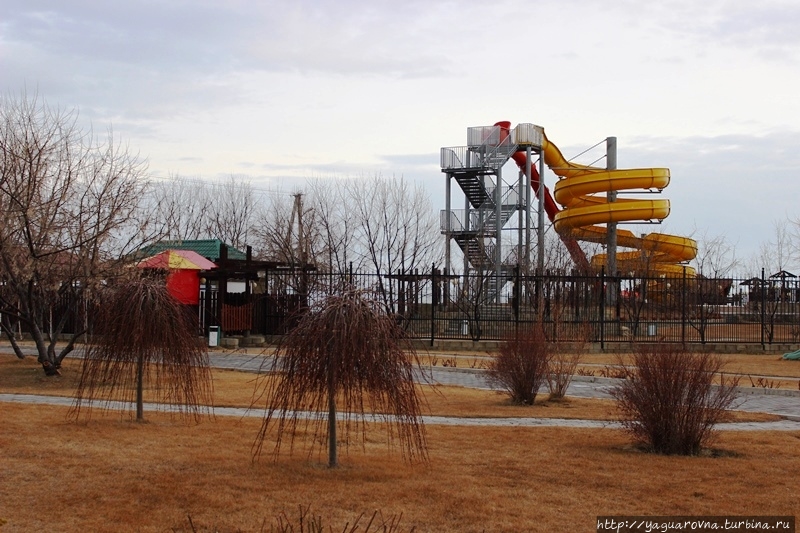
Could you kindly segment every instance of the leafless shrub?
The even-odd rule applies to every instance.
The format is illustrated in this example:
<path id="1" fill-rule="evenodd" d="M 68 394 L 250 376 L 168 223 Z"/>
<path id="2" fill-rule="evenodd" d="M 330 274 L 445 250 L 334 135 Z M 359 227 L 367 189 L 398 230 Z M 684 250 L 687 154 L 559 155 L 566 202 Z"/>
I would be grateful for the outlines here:
<path id="1" fill-rule="evenodd" d="M 196 339 L 196 327 L 186 309 L 169 294 L 163 280 L 150 277 L 137 277 L 106 289 L 97 318 L 97 335 L 92 336 L 86 348 L 72 413 L 77 418 L 82 410 L 91 411 L 94 400 L 103 400 L 107 409 L 113 400 L 136 402 L 136 420 L 143 420 L 143 393 L 145 380 L 153 380 L 150 384 L 155 391 L 156 400 L 174 404 L 181 414 L 199 415 L 204 404 L 210 404 L 212 390 L 207 351 Z"/>
<path id="2" fill-rule="evenodd" d="M 748 374 L 748 377 L 753 388 L 759 388 L 768 389 L 779 388 L 781 382 L 776 382 L 768 378 L 758 377 L 754 380 L 753 377 Z"/>
<path id="3" fill-rule="evenodd" d="M 507 392 L 514 403 L 532 406 L 540 387 L 546 382 L 549 362 L 551 357 L 551 345 L 547 340 L 541 324 L 536 324 L 529 328 L 518 331 L 515 335 L 502 343 L 498 354 L 488 365 L 488 377 L 491 382 Z"/>
<path id="4" fill-rule="evenodd" d="M 455 368 L 458 366 L 457 359 L 454 357 L 449 357 L 442 360 L 442 366 L 445 367 Z"/>
<path id="5" fill-rule="evenodd" d="M 292 448 L 302 413 L 309 410 L 317 414 L 305 419 L 304 427 L 311 426 L 314 437 L 310 452 L 316 442 L 323 441 L 326 428 L 330 467 L 337 466 L 336 412 L 340 407 L 344 419 L 345 439 L 349 443 L 349 433 L 360 430 L 363 443 L 366 439 L 365 413 L 367 409 L 376 413 L 386 423 L 390 444 L 398 439 L 404 459 L 428 459 L 424 427 L 421 421 L 421 404 L 413 380 L 413 365 L 420 366 L 415 350 L 396 321 L 386 314 L 379 302 L 366 296 L 364 292 L 351 289 L 329 297 L 318 307 L 305 314 L 277 348 L 273 371 L 274 377 L 263 391 L 267 401 L 265 417 L 254 445 L 254 455 L 260 455 L 264 439 L 272 427 L 277 435 L 275 454 L 279 451 L 285 435 L 289 434 Z"/>
<path id="6" fill-rule="evenodd" d="M 578 368 L 576 372 L 578 376 L 594 377 L 595 373 L 593 369 Z"/>
<path id="7" fill-rule="evenodd" d="M 475 357 L 470 361 L 469 366 L 472 369 L 486 369 L 486 362 L 485 360 Z"/>
<path id="8" fill-rule="evenodd" d="M 552 354 L 548 367 L 547 381 L 551 399 L 563 399 L 581 360 L 583 351 L 591 336 L 591 328 L 585 323 L 581 328 L 572 332 L 572 341 L 567 344 L 554 342 L 551 348 Z M 564 330 L 565 324 L 561 319 L 563 311 L 559 310 L 555 327 Z M 565 335 L 561 334 L 556 338 L 569 338 Z"/>
<path id="9" fill-rule="evenodd" d="M 548 366 L 547 379 L 551 399 L 560 399 L 564 397 L 582 356 L 581 351 L 571 350 L 556 350 L 551 358 Z"/>
<path id="10" fill-rule="evenodd" d="M 730 416 L 728 410 L 736 399 L 737 380 L 726 379 L 721 373 L 723 362 L 719 356 L 707 353 L 695 354 L 670 344 L 637 345 L 633 355 L 633 366 L 623 368 L 627 378 L 610 391 L 622 414 L 622 424 L 633 438 L 658 453 L 667 454 L 696 455 L 713 438 L 713 429 L 716 424 L 725 420 Z M 718 376 L 719 384 L 713 384 Z"/>
<path id="11" fill-rule="evenodd" d="M 600 377 L 610 378 L 615 379 L 627 379 L 630 375 L 624 365 L 620 364 L 619 366 L 605 366 L 599 370 Z"/>
<path id="12" fill-rule="evenodd" d="M 277 533 L 292 533 L 296 532 L 322 533 L 326 531 L 323 518 L 319 515 L 314 515 L 310 510 L 310 505 L 305 507 L 300 505 L 297 521 L 291 518 L 283 511 L 277 518 L 277 525 L 270 528 L 270 532 Z M 363 533 L 401 533 L 400 523 L 402 515 L 391 515 L 385 518 L 380 510 L 375 510 L 363 526 Z M 352 524 L 348 521 L 341 529 L 342 533 L 356 533 L 362 531 L 362 521 L 366 520 L 366 516 L 363 512 L 354 520 Z M 327 531 L 334 531 L 333 526 L 328 526 Z M 413 533 L 417 529 L 413 527 L 408 532 Z"/>

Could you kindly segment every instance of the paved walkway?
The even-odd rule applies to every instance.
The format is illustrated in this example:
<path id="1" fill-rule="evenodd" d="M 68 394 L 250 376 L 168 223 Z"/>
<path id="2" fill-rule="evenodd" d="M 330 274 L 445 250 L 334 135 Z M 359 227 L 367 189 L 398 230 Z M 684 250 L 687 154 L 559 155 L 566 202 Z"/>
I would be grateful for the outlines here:
<path id="1" fill-rule="evenodd" d="M 768 413 L 778 415 L 800 423 L 800 391 L 769 389 L 743 388 L 736 408 L 743 411 Z M 445 385 L 452 385 L 470 388 L 491 390 L 495 388 L 487 381 L 485 371 L 477 369 L 441 367 L 433 367 L 427 378 L 434 383 Z M 228 368 L 251 372 L 258 372 L 272 365 L 273 358 L 258 355 L 210 353 L 211 365 L 218 368 Z M 618 381 L 617 379 L 575 376 L 568 389 L 567 395 L 585 398 L 611 398 L 609 391 Z"/>
<path id="2" fill-rule="evenodd" d="M 800 430 L 800 391 L 743 388 L 736 409 L 743 411 L 767 413 L 782 416 L 784 420 L 773 422 L 731 423 L 719 425 L 719 429 L 736 430 Z M 600 427 L 619 427 L 616 423 L 599 421 L 544 418 L 465 418 L 428 416 L 423 418 L 427 424 L 538 427 L 554 426 L 595 428 Z M 436 384 L 461 386 L 469 388 L 492 390 L 493 388 L 486 378 L 486 372 L 478 369 L 442 367 L 432 367 L 424 377 L 419 374 L 420 379 Z M 223 352 L 210 352 L 210 366 L 257 373 L 268 370 L 275 360 L 270 356 Z M 568 388 L 567 395 L 585 398 L 611 398 L 609 391 L 618 381 L 614 379 L 576 376 Z M 58 405 L 71 405 L 73 399 L 36 395 L 0 394 L 0 402 L 40 403 Z M 217 416 L 262 416 L 261 411 L 236 408 L 218 408 L 212 409 Z M 169 406 L 149 405 L 147 409 L 169 410 Z M 120 403 L 118 408 L 129 408 Z"/>
<path id="3" fill-rule="evenodd" d="M 574 419 L 546 418 L 484 418 L 423 416 L 423 422 L 428 425 L 466 426 L 525 427 L 561 427 L 584 428 L 621 428 L 618 422 Z M 716 425 L 717 429 L 725 431 L 800 431 L 800 421 L 781 420 L 772 422 L 727 423 Z M 0 393 L 0 402 L 44 405 L 71 406 L 74 399 L 67 397 Z M 263 418 L 263 410 L 231 407 L 215 407 L 204 410 L 217 416 L 250 417 Z M 177 412 L 176 406 L 167 404 L 144 403 L 144 411 Z M 125 402 L 98 402 L 99 405 L 112 410 L 133 410 L 133 404 Z M 327 416 L 327 413 L 314 413 L 304 412 L 299 414 L 300 418 Z M 367 420 L 382 421 L 382 417 L 370 416 Z M 340 414 L 338 418 L 342 419 L 344 415 Z"/>

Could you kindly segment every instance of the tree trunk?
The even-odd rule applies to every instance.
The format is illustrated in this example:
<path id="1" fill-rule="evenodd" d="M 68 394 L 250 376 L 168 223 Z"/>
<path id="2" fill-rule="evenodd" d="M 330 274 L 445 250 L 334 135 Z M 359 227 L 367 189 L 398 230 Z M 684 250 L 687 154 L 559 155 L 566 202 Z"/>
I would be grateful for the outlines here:
<path id="1" fill-rule="evenodd" d="M 143 421 L 143 392 L 144 370 L 144 355 L 140 353 L 137 362 L 137 370 L 136 393 L 136 421 Z"/>
<path id="2" fill-rule="evenodd" d="M 338 466 L 337 447 L 336 424 L 335 384 L 335 369 L 332 361 L 329 361 L 328 370 L 328 428 L 329 450 L 329 467 L 334 468 Z"/>
<path id="3" fill-rule="evenodd" d="M 46 376 L 60 376 L 60 362 L 56 360 L 52 346 L 47 344 L 40 329 L 34 325 L 31 329 L 31 335 L 34 341 L 38 354 L 38 361 L 42 366 Z"/>
<path id="4" fill-rule="evenodd" d="M 17 341 L 16 337 L 12 331 L 3 327 L 3 332 L 6 336 L 15 354 L 18 359 L 24 359 L 25 355 L 22 351 Z"/>

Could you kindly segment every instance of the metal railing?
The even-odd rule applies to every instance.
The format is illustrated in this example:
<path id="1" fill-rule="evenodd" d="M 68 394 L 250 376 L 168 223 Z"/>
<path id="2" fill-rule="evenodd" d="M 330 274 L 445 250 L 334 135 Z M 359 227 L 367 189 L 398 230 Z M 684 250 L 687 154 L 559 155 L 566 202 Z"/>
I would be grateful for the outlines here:
<path id="1" fill-rule="evenodd" d="M 438 339 L 497 340 L 506 338 L 518 330 L 541 321 L 553 340 L 572 341 L 579 337 L 604 346 L 635 342 L 653 342 L 689 344 L 785 345 L 800 346 L 800 282 L 795 278 L 766 277 L 765 272 L 750 278 L 710 278 L 682 276 L 606 276 L 603 272 L 592 274 L 526 274 L 517 267 L 505 266 L 498 287 L 494 271 L 474 272 L 469 275 L 453 275 L 429 265 L 400 272 L 382 273 L 340 272 L 267 272 L 260 289 L 251 294 L 226 295 L 224 303 L 242 313 L 252 313 L 251 320 L 226 321 L 215 291 L 202 295 L 200 305 L 192 307 L 204 327 L 247 323 L 252 334 L 284 334 L 308 308 L 322 303 L 327 295 L 338 293 L 346 287 L 356 287 L 369 292 L 413 337 L 434 341 Z M 90 305 L 84 303 L 66 307 L 68 323 L 93 329 L 94 313 L 101 302 Z M 618 295 L 615 301 L 609 302 L 608 293 Z M 19 325 L 20 334 L 27 332 L 23 324 Z M 243 334 L 235 329 L 224 334 Z"/>
<path id="2" fill-rule="evenodd" d="M 520 123 L 511 132 L 512 139 L 514 143 L 523 146 L 529 145 L 535 148 L 540 148 L 544 141 L 544 131 L 542 127 L 529 123 Z"/>
<path id="3" fill-rule="evenodd" d="M 465 275 L 449 275 L 429 266 L 425 269 L 389 274 L 350 273 L 342 274 L 307 273 L 308 301 L 320 301 L 324 294 L 337 290 L 342 281 L 372 292 L 414 337 L 429 339 L 456 339 L 493 340 L 506 338 L 519 328 L 543 321 L 554 340 L 568 341 L 577 339 L 576 335 L 587 335 L 587 340 L 605 345 L 635 342 L 660 342 L 690 344 L 722 343 L 759 345 L 800 343 L 800 284 L 763 278 L 739 279 L 734 278 L 714 279 L 683 277 L 608 277 L 601 273 L 589 275 L 548 274 L 540 276 L 521 274 L 518 268 L 506 267 L 502 273 L 501 286 L 496 286 L 493 270 Z M 606 293 L 612 286 L 619 296 L 613 304 L 608 305 Z"/>
<path id="4" fill-rule="evenodd" d="M 441 148 L 440 155 L 441 169 L 446 170 L 487 169 L 496 170 L 500 168 L 518 148 L 513 135 L 502 136 L 501 128 L 497 126 L 468 127 L 468 146 Z"/>

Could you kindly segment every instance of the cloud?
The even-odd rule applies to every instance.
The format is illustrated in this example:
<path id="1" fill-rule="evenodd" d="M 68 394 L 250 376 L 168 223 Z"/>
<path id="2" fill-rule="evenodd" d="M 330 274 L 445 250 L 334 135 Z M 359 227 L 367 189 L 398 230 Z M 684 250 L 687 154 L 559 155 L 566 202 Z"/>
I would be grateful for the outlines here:
<path id="1" fill-rule="evenodd" d="M 425 184 L 437 200 L 442 199 L 444 180 L 438 166 L 438 147 L 462 143 L 465 128 L 505 118 L 542 124 L 566 152 L 574 155 L 609 133 L 619 135 L 619 166 L 667 166 L 674 179 L 664 195 L 673 201 L 672 226 L 681 231 L 710 226 L 756 239 L 769 219 L 797 210 L 792 197 L 798 160 L 800 101 L 797 97 L 800 7 L 794 0 L 621 1 L 601 3 L 589 0 L 458 0 L 298 0 L 294 2 L 238 0 L 193 0 L 106 2 L 94 0 L 4 0 L 0 26 L 0 70 L 4 91 L 35 90 L 52 105 L 79 110 L 81 118 L 99 130 L 108 125 L 149 157 L 154 175 L 177 171 L 214 176 L 240 171 L 264 180 L 301 180 L 308 176 L 402 175 Z"/>
<path id="2" fill-rule="evenodd" d="M 390 166 L 394 166 L 406 168 L 409 167 L 419 167 L 429 169 L 431 168 L 438 169 L 439 161 L 439 153 L 427 153 L 425 154 L 401 154 L 385 155 L 381 156 L 381 159 Z"/>
<path id="3" fill-rule="evenodd" d="M 656 21 L 671 32 L 690 39 L 695 43 L 704 47 L 731 47 L 745 54 L 754 54 L 762 59 L 783 62 L 796 62 L 799 58 L 800 33 L 796 31 L 800 23 L 800 6 L 795 2 L 783 0 L 766 0 L 755 2 L 740 0 L 715 0 L 701 2 L 673 1 L 648 3 L 644 9 L 649 12 L 647 19 L 652 23 Z"/>
<path id="4" fill-rule="evenodd" d="M 795 146 L 800 145 L 800 131 L 775 131 L 768 134 L 750 136 L 738 134 L 702 137 L 672 138 L 642 137 L 633 140 L 618 157 L 626 167 L 667 166 L 671 172 L 671 183 L 663 192 L 662 196 L 671 200 L 672 213 L 666 221 L 673 230 L 683 234 L 689 234 L 696 230 L 705 231 L 712 235 L 726 235 L 730 242 L 738 243 L 739 255 L 746 256 L 757 252 L 759 244 L 768 240 L 773 234 L 773 222 L 777 219 L 784 219 L 798 212 L 795 194 L 800 158 Z"/>

